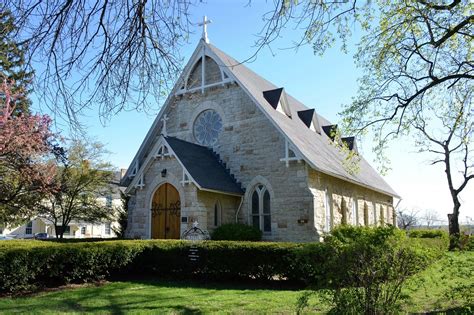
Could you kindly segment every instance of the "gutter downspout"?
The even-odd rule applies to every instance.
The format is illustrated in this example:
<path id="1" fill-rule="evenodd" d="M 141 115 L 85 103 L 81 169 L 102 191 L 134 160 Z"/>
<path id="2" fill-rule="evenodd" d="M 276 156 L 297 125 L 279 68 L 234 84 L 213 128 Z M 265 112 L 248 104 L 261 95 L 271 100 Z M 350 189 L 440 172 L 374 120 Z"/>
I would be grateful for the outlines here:
<path id="1" fill-rule="evenodd" d="M 241 200 L 238 208 L 235 215 L 235 223 L 238 223 L 238 216 L 240 211 L 243 204 L 244 198 L 244 196 L 241 196 Z"/>
<path id="2" fill-rule="evenodd" d="M 397 213 L 397 209 L 402 200 L 402 198 L 400 198 L 397 203 L 395 207 L 394 206 L 394 211 L 395 227 L 399 228 L 398 227 Z"/>

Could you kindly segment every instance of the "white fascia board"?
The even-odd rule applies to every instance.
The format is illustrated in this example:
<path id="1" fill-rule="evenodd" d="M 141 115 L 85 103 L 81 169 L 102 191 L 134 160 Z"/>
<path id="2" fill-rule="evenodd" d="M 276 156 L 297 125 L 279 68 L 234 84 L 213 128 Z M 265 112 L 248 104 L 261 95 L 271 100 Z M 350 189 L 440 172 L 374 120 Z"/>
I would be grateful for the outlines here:
<path id="1" fill-rule="evenodd" d="M 137 183 L 140 179 L 140 177 L 148 168 L 150 162 L 155 159 L 155 155 L 153 154 L 149 154 L 145 161 L 142 164 L 138 171 L 135 175 L 125 191 L 125 193 L 129 193 L 135 187 Z M 159 149 L 159 147 L 165 143 L 165 141 L 164 137 L 160 135 L 160 139 L 156 142 L 151 151 L 154 151 Z M 169 148 L 169 144 L 166 143 L 166 144 Z"/>
<path id="2" fill-rule="evenodd" d="M 169 94 L 165 102 L 161 108 L 140 146 L 124 176 L 124 178 L 129 175 L 130 170 L 131 172 L 131 167 L 139 157 L 146 147 L 153 135 L 155 131 L 158 127 L 160 121 L 171 101 L 175 97 L 176 91 L 180 90 L 180 84 L 191 70 L 189 68 L 194 65 L 196 59 L 201 57 L 201 51 L 204 47 L 204 44 L 202 40 L 200 40 L 193 54 L 184 68 L 182 73 L 176 82 Z"/>
<path id="3" fill-rule="evenodd" d="M 161 145 L 166 145 L 169 151 L 170 156 L 174 156 L 182 168 L 187 173 L 188 177 L 191 181 L 193 183 L 200 189 L 202 189 L 200 185 L 196 182 L 184 165 L 180 160 L 164 137 L 161 134 L 160 137 L 151 150 L 152 152 L 158 150 Z M 149 163 L 155 159 L 155 154 L 149 154 L 147 158 L 144 162 L 135 176 L 124 192 L 128 194 L 136 185 L 140 178 L 148 168 L 151 163 Z"/>

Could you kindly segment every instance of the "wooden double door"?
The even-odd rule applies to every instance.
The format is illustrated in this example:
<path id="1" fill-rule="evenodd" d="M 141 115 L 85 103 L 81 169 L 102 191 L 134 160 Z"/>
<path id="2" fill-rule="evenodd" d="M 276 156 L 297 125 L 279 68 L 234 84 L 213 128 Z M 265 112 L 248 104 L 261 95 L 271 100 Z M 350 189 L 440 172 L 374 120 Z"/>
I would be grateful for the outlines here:
<path id="1" fill-rule="evenodd" d="M 180 226 L 181 216 L 180 212 L 181 208 L 179 192 L 177 190 L 173 185 L 166 183 L 159 187 L 157 191 L 154 194 L 152 202 L 151 215 L 152 219 L 151 230 L 152 230 L 151 237 L 154 239 L 180 239 Z"/>

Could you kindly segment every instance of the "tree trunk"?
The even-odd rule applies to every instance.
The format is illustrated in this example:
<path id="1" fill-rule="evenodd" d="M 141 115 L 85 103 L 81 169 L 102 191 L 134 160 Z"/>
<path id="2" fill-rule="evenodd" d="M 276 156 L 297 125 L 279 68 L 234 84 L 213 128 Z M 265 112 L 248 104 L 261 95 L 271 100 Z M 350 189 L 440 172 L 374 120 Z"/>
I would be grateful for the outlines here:
<path id="1" fill-rule="evenodd" d="M 449 228 L 450 244 L 449 249 L 452 250 L 458 248 L 459 244 L 460 229 L 459 224 L 458 217 L 459 219 L 459 213 L 460 203 L 455 201 L 455 204 L 453 209 L 453 213 L 448 214 L 448 222 Z"/>
<path id="2" fill-rule="evenodd" d="M 63 239 L 63 228 L 62 225 L 60 229 L 58 225 L 55 225 L 55 230 L 56 238 L 59 239 Z"/>

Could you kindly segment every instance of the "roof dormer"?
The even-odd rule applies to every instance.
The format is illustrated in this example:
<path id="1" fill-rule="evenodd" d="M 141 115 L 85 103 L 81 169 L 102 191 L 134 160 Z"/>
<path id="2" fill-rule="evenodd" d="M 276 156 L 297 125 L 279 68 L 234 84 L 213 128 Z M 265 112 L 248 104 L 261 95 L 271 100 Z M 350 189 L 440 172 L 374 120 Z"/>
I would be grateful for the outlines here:
<path id="1" fill-rule="evenodd" d="M 348 149 L 357 153 L 358 152 L 356 142 L 356 140 L 354 136 L 349 136 L 351 137 L 345 137 L 341 138 L 341 140 L 346 146 L 347 144 Z"/>
<path id="2" fill-rule="evenodd" d="M 333 142 L 337 134 L 337 123 L 336 125 L 332 125 L 322 126 L 322 128 L 325 134 L 326 134 Z"/>
<path id="3" fill-rule="evenodd" d="M 265 99 L 274 109 L 283 114 L 291 118 L 291 113 L 287 98 L 283 88 L 278 88 L 271 90 L 265 91 L 264 90 L 263 95 Z"/>
<path id="4" fill-rule="evenodd" d="M 299 117 L 304 124 L 311 130 L 316 132 L 319 134 L 321 134 L 320 126 L 319 121 L 316 114 L 315 113 L 315 109 L 310 109 L 306 110 L 300 111 L 297 112 Z"/>

